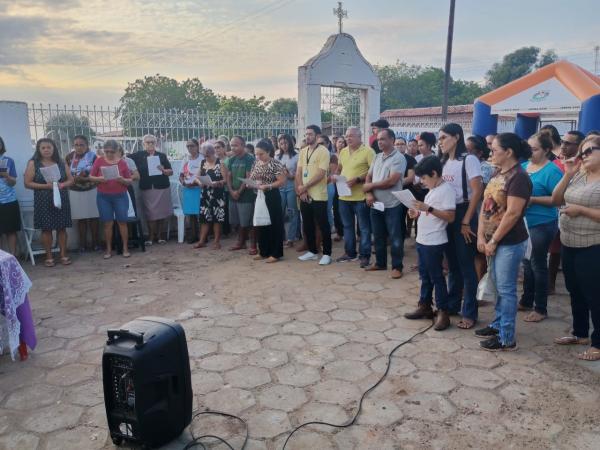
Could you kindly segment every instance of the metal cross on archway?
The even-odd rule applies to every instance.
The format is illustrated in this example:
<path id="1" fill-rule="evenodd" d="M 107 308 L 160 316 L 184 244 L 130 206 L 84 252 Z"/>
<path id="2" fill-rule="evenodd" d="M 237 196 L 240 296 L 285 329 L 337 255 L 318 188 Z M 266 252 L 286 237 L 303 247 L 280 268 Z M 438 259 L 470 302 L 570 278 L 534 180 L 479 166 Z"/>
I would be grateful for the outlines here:
<path id="1" fill-rule="evenodd" d="M 338 17 L 339 33 L 342 34 L 343 30 L 343 18 L 347 18 L 348 17 L 347 10 L 342 9 L 342 2 L 338 2 L 338 7 L 333 9 L 333 11 L 334 15 Z"/>

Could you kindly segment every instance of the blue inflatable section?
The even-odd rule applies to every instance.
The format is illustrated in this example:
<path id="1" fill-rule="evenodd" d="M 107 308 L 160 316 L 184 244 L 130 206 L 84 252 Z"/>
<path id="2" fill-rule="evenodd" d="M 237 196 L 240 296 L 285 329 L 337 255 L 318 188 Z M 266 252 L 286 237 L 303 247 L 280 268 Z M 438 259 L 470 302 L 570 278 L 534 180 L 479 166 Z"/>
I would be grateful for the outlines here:
<path id="1" fill-rule="evenodd" d="M 538 116 L 531 117 L 520 114 L 517 115 L 514 132 L 518 135 L 523 139 L 528 139 L 532 135 L 536 133 L 538 124 Z"/>
<path id="2" fill-rule="evenodd" d="M 600 95 L 595 95 L 582 102 L 582 108 L 579 117 L 579 130 L 585 134 L 592 130 L 600 130 Z"/>
<path id="3" fill-rule="evenodd" d="M 484 137 L 488 135 L 497 133 L 497 127 L 498 119 L 497 115 L 492 115 L 490 106 L 480 101 L 475 101 L 474 106 L 472 132 Z"/>

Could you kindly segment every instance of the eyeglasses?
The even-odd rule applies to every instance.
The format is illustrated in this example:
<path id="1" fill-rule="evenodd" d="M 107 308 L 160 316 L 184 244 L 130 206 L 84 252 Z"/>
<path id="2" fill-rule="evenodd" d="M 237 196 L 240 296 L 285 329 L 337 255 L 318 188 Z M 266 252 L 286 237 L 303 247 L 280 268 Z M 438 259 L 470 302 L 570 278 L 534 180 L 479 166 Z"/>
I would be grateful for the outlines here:
<path id="1" fill-rule="evenodd" d="M 111 154 L 109 153 L 116 153 L 116 151 L 114 150 L 110 150 L 104 149 L 104 153 L 106 154 L 107 153 Z"/>
<path id="2" fill-rule="evenodd" d="M 198 146 L 191 144 L 193 145 L 186 145 L 186 148 L 194 148 Z"/>
<path id="3" fill-rule="evenodd" d="M 566 141 L 568 140 L 561 139 L 561 144 L 564 145 L 578 145 L 578 143 L 574 142 Z"/>
<path id="4" fill-rule="evenodd" d="M 587 157 L 591 155 L 593 151 L 597 151 L 600 150 L 600 147 L 589 147 L 586 149 L 581 151 L 580 153 L 580 157 L 582 158 Z"/>

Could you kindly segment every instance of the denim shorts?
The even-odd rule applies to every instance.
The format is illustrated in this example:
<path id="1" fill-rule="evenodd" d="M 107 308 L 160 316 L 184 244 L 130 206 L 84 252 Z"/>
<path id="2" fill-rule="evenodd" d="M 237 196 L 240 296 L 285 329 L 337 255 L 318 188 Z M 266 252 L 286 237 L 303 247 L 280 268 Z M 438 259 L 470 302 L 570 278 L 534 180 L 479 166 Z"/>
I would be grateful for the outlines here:
<path id="1" fill-rule="evenodd" d="M 116 220 L 118 222 L 126 222 L 128 218 L 129 201 L 127 191 L 119 194 L 106 194 L 98 192 L 97 195 L 97 204 L 100 221 L 107 222 Z"/>

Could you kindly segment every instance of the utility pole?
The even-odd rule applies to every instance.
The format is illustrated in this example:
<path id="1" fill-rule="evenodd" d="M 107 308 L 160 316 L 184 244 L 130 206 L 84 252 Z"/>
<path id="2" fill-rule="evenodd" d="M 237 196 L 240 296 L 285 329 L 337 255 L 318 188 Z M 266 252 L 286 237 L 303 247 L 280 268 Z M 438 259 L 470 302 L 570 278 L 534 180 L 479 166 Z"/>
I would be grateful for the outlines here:
<path id="1" fill-rule="evenodd" d="M 455 5 L 455 0 L 450 0 L 450 6 L 448 27 L 447 42 L 446 55 L 444 79 L 443 92 L 442 115 L 442 121 L 446 123 L 448 112 L 448 96 L 450 76 L 452 49 Z"/>
<path id="2" fill-rule="evenodd" d="M 596 45 L 594 48 L 594 71 L 595 75 L 599 75 L 600 73 L 600 46 Z"/>

